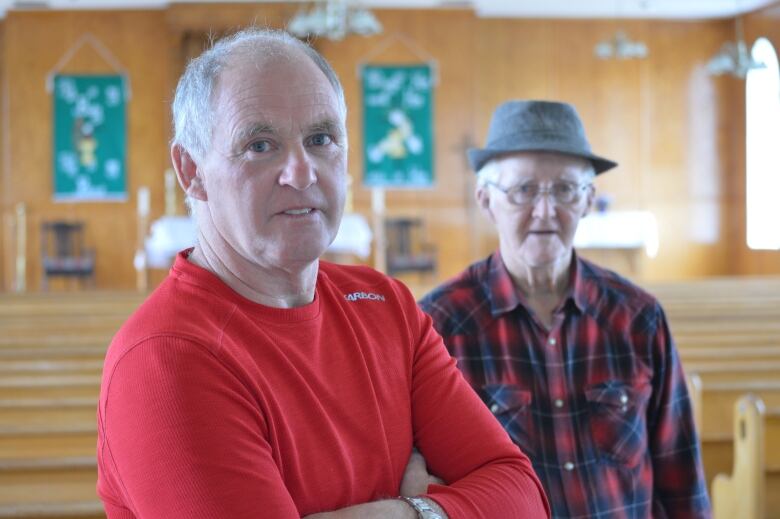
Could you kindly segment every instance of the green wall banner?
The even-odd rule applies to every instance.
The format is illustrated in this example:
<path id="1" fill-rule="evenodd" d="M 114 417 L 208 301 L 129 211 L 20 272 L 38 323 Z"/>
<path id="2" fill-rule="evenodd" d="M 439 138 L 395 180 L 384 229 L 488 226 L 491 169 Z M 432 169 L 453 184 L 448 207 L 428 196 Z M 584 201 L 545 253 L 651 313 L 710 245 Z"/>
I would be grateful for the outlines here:
<path id="1" fill-rule="evenodd" d="M 54 101 L 53 178 L 55 201 L 123 201 L 127 199 L 126 180 L 126 94 L 122 75 L 55 75 L 53 97 Z"/>
<path id="2" fill-rule="evenodd" d="M 434 183 L 433 162 L 433 84 L 431 66 L 427 64 L 382 66 L 376 65 L 364 65 L 362 69 L 363 103 L 364 184 L 371 187 L 409 188 L 430 187 Z"/>

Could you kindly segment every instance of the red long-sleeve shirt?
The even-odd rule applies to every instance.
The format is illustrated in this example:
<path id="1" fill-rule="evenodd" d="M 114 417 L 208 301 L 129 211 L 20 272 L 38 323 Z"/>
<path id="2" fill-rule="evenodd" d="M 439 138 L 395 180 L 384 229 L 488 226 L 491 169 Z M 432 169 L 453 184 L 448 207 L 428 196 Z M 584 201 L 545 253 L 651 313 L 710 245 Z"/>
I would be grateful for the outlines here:
<path id="1" fill-rule="evenodd" d="M 270 308 L 244 299 L 209 272 L 188 262 L 183 254 L 178 257 L 169 277 L 119 331 L 106 356 L 98 413 L 98 490 L 110 518 L 295 518 L 397 495 L 413 443 L 422 451 L 431 472 L 447 481 L 449 486 L 431 486 L 427 495 L 438 502 L 453 519 L 548 517 L 547 501 L 527 458 L 519 451 L 460 375 L 426 315 L 419 311 L 411 294 L 402 285 L 367 268 L 321 264 L 313 303 L 293 309 Z"/>

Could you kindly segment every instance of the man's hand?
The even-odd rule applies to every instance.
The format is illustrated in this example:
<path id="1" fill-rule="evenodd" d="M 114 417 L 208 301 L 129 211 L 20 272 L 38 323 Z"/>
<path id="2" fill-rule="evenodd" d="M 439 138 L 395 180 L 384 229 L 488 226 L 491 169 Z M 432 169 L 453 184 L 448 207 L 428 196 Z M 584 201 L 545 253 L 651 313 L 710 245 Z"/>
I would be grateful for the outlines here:
<path id="1" fill-rule="evenodd" d="M 426 493 L 430 484 L 435 484 L 444 485 L 443 481 L 437 477 L 428 473 L 426 461 L 422 455 L 414 448 L 410 457 L 403 476 L 400 489 L 400 495 L 409 497 L 418 496 Z"/>
<path id="2" fill-rule="evenodd" d="M 416 519 L 418 515 L 411 506 L 399 499 L 392 499 L 357 505 L 335 511 L 312 514 L 304 517 L 301 519 Z M 443 519 L 448 519 L 448 516 L 437 503 L 427 498 L 426 501 Z"/>
<path id="3" fill-rule="evenodd" d="M 407 504 L 397 499 L 391 499 L 358 505 L 335 511 L 314 514 L 303 517 L 302 519 L 416 519 L 417 513 Z"/>
<path id="4" fill-rule="evenodd" d="M 307 516 L 302 519 L 367 519 L 374 518 L 389 519 L 416 518 L 417 514 L 411 506 L 400 500 L 393 499 L 364 504 L 330 512 L 319 513 Z M 415 448 L 411 455 L 404 473 L 400 489 L 400 495 L 409 497 L 418 496 L 427 492 L 429 484 L 445 484 L 442 480 L 428 473 L 425 459 Z M 427 499 L 428 504 L 445 519 L 449 516 L 434 501 Z"/>

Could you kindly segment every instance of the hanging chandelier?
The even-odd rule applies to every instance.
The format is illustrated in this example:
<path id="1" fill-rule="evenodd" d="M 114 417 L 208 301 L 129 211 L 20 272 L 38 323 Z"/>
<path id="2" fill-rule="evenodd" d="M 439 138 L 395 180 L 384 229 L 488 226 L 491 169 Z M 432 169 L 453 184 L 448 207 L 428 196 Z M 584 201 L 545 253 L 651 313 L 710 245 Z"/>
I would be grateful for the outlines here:
<path id="1" fill-rule="evenodd" d="M 748 50 L 746 42 L 744 41 L 741 18 L 738 16 L 735 23 L 736 27 L 736 42 L 729 41 L 723 44 L 719 52 L 709 60 L 706 67 L 708 72 L 713 75 L 729 74 L 741 79 L 745 79 L 750 70 L 766 68 L 764 62 L 756 61 Z"/>
<path id="2" fill-rule="evenodd" d="M 309 9 L 303 8 L 290 20 L 287 26 L 287 30 L 294 35 L 302 38 L 309 37 L 323 37 L 333 40 L 341 40 L 349 34 L 356 34 L 367 36 L 381 33 L 382 26 L 376 17 L 369 10 L 353 5 L 347 0 L 325 0 L 314 3 Z"/>
<path id="3" fill-rule="evenodd" d="M 594 48 L 594 54 L 601 59 L 642 59 L 647 57 L 648 51 L 646 44 L 640 41 L 633 41 L 622 31 L 617 31 L 612 38 L 599 42 Z"/>

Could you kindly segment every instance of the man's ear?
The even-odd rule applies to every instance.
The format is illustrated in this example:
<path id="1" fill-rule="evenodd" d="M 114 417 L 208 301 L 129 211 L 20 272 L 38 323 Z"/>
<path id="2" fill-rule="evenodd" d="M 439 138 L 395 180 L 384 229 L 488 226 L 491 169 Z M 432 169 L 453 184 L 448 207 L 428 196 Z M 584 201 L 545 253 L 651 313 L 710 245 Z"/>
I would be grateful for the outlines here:
<path id="1" fill-rule="evenodd" d="M 490 199 L 489 190 L 487 186 L 483 186 L 477 188 L 475 192 L 475 197 L 477 204 L 485 215 L 491 220 L 489 221 L 495 221 L 493 214 L 490 208 Z"/>
<path id="2" fill-rule="evenodd" d="M 173 144 L 171 147 L 171 159 L 180 185 L 186 194 L 191 198 L 202 201 L 208 200 L 205 186 L 197 164 L 188 151 L 179 144 Z"/>

